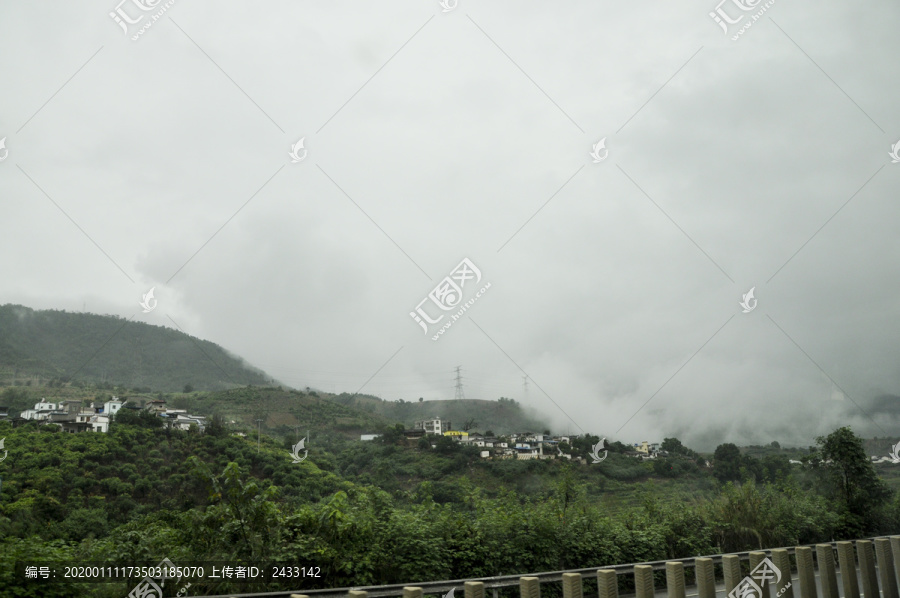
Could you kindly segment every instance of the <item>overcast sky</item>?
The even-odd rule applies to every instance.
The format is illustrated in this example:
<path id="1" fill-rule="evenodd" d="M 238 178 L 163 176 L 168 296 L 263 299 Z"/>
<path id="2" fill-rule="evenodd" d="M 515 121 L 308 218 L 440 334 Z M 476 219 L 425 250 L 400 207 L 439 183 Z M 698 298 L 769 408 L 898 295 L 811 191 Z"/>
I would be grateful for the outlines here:
<path id="1" fill-rule="evenodd" d="M 590 432 L 629 443 L 675 435 L 696 448 L 710 449 L 720 442 L 813 444 L 815 437 L 847 423 L 864 436 L 898 435 L 897 421 L 870 409 L 875 396 L 900 393 L 899 167 L 888 154 L 900 137 L 898 66 L 900 4 L 876 0 L 862 7 L 841 2 L 725 0 L 718 14 L 737 21 L 725 31 L 711 16 L 717 0 L 518 2 L 435 1 L 277 1 L 264 4 L 176 0 L 139 35 L 165 5 L 154 0 L 94 0 L 74 3 L 0 3 L 0 158 L 0 296 L 0 303 L 110 314 L 175 328 L 220 344 L 289 385 L 407 400 L 454 398 L 454 367 L 461 366 L 466 398 L 513 397 L 542 411 L 556 431 Z M 435 341 L 436 330 L 464 305 L 445 312 L 428 297 L 465 257 L 481 272 L 460 289 L 469 308 Z M 437 322 L 424 330 L 410 315 L 418 307 Z M 145 314 L 138 302 L 153 287 L 156 309 Z"/>

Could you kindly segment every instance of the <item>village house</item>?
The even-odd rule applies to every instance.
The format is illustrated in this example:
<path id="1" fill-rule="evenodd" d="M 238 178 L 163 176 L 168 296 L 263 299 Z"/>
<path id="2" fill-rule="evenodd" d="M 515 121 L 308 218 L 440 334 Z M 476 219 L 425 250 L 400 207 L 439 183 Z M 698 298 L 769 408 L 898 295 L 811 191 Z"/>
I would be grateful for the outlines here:
<path id="1" fill-rule="evenodd" d="M 122 400 L 114 396 L 112 399 L 101 404 L 92 402 L 88 407 L 84 407 L 82 401 L 66 400 L 55 404 L 44 399 L 32 409 L 22 412 L 21 420 L 34 420 L 46 424 L 58 424 L 63 432 L 71 433 L 90 432 L 107 433 L 113 417 L 122 409 L 140 410 L 139 406 Z M 182 409 L 166 409 L 166 401 L 158 399 L 148 401 L 144 409 L 164 419 L 167 426 L 188 431 L 193 424 L 201 431 L 205 430 L 207 423 L 205 416 L 192 416 Z"/>
<path id="2" fill-rule="evenodd" d="M 414 440 L 422 438 L 426 435 L 426 431 L 423 429 L 410 429 L 402 431 L 406 440 Z"/>
<path id="3" fill-rule="evenodd" d="M 51 412 L 56 412 L 58 407 L 56 403 L 49 402 L 43 397 L 40 402 L 35 405 L 34 409 L 25 410 L 19 416 L 27 420 L 46 420 Z"/>
<path id="4" fill-rule="evenodd" d="M 439 435 L 451 430 L 451 422 L 448 420 L 443 420 L 438 417 L 434 417 L 433 419 L 421 420 L 415 422 L 415 429 L 422 429 L 427 434 Z"/>
<path id="5" fill-rule="evenodd" d="M 532 447 L 526 444 L 520 444 L 515 447 L 516 454 L 516 458 L 520 460 L 534 459 L 538 459 L 542 456 L 539 453 L 538 449 Z"/>
<path id="6" fill-rule="evenodd" d="M 115 396 L 110 400 L 100 406 L 92 402 L 88 408 L 82 410 L 75 415 L 75 424 L 87 424 L 90 430 L 94 432 L 107 433 L 112 416 L 116 414 L 122 407 L 124 403 Z M 79 431 L 87 431 L 85 430 L 76 430 Z"/>
<path id="7" fill-rule="evenodd" d="M 144 407 L 146 410 L 157 413 L 162 413 L 166 411 L 166 401 L 162 399 L 154 399 L 147 402 Z"/>
<path id="8" fill-rule="evenodd" d="M 208 424 L 205 416 L 182 415 L 178 414 L 176 418 L 174 425 L 175 428 L 187 431 L 191 429 L 191 425 L 196 425 L 199 431 L 203 432 Z"/>

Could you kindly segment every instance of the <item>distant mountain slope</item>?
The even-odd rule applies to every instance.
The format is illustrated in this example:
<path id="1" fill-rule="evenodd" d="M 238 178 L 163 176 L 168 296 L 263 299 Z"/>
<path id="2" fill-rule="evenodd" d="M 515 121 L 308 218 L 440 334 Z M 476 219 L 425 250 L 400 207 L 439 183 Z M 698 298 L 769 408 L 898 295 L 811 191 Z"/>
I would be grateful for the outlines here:
<path id="1" fill-rule="evenodd" d="M 435 417 L 450 419 L 453 430 L 462 430 L 467 421 L 472 420 L 471 430 L 482 432 L 489 430 L 497 434 L 505 434 L 528 431 L 540 433 L 547 429 L 546 418 L 533 409 L 525 408 L 512 399 L 502 399 L 495 401 L 473 399 L 451 400 L 437 400 L 418 402 L 389 402 L 370 395 L 352 395 L 344 393 L 333 397 L 334 401 L 346 406 L 355 407 L 394 420 L 402 422 L 409 428 L 413 427 L 415 421 Z"/>
<path id="2" fill-rule="evenodd" d="M 187 401 L 183 406 L 199 413 L 209 414 L 218 413 L 224 416 L 227 421 L 234 421 L 256 428 L 255 420 L 260 419 L 264 429 L 282 434 L 289 433 L 293 435 L 295 428 L 301 431 L 309 429 L 330 434 L 342 433 L 357 438 L 360 433 L 377 431 L 397 423 L 382 416 L 373 414 L 360 409 L 337 404 L 313 391 L 309 393 L 277 387 L 245 387 L 209 393 L 195 393 L 196 397 L 180 397 L 172 402 L 177 408 L 183 405 L 180 401 Z"/>
<path id="3" fill-rule="evenodd" d="M 46 380 L 56 378 L 150 389 L 165 392 L 180 391 L 188 383 L 198 390 L 215 390 L 250 385 L 261 385 L 271 382 L 270 377 L 260 370 L 252 367 L 214 343 L 195 338 L 176 330 L 127 320 L 120 317 L 50 310 L 38 311 L 19 305 L 6 304 L 0 307 L 0 384 L 9 385 L 24 378 L 37 377 Z"/>

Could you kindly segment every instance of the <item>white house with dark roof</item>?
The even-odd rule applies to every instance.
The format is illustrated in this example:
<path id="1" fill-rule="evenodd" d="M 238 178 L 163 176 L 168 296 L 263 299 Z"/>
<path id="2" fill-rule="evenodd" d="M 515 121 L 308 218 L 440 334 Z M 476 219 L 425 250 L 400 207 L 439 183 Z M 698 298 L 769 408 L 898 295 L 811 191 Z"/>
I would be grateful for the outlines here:
<path id="1" fill-rule="evenodd" d="M 59 405 L 57 403 L 49 402 L 43 397 L 40 402 L 35 404 L 34 409 L 25 410 L 20 415 L 22 418 L 30 420 L 46 420 L 51 412 L 55 412 L 59 409 Z"/>

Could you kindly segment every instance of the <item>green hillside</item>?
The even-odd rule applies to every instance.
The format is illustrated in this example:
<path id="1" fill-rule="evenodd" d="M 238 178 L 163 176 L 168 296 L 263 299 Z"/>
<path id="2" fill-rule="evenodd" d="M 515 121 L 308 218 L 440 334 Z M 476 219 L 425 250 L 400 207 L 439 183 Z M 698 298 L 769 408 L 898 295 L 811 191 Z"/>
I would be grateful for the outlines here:
<path id="1" fill-rule="evenodd" d="M 255 429 L 259 418 L 262 430 L 280 436 L 293 438 L 297 430 L 301 432 L 337 433 L 343 436 L 358 438 L 361 433 L 380 431 L 398 422 L 391 419 L 338 403 L 314 391 L 307 392 L 269 387 L 244 387 L 229 390 L 204 393 L 176 394 L 167 399 L 175 408 L 182 408 L 201 415 L 220 414 L 226 422 L 239 428 L 248 427 Z"/>
<path id="2" fill-rule="evenodd" d="M 227 352 L 220 346 L 165 327 L 130 321 L 120 317 L 50 310 L 39 311 L 18 305 L 7 304 L 0 306 L 0 385 L 40 384 L 52 380 L 65 380 L 131 388 L 151 388 L 155 391 L 180 391 L 188 384 L 199 390 L 215 390 L 248 385 L 261 385 L 271 382 L 270 377 Z"/>
<path id="3" fill-rule="evenodd" d="M 533 409 L 527 410 L 514 400 L 504 398 L 494 401 L 469 399 L 457 400 L 437 400 L 417 402 L 398 401 L 392 402 L 368 395 L 354 395 L 343 393 L 332 398 L 335 402 L 401 422 L 408 428 L 412 428 L 415 421 L 436 417 L 451 421 L 452 429 L 461 430 L 467 427 L 471 430 L 482 432 L 491 431 L 498 435 L 529 431 L 537 433 L 543 432 L 547 427 L 546 418 L 541 416 Z"/>
<path id="4" fill-rule="evenodd" d="M 828 468 L 792 466 L 778 447 L 719 447 L 711 469 L 704 459 L 672 438 L 673 455 L 648 462 L 629 457 L 623 444 L 611 443 L 608 457 L 598 464 L 561 460 L 484 460 L 477 449 L 443 437 L 407 441 L 383 411 L 415 418 L 419 408 L 430 415 L 457 417 L 450 408 L 466 409 L 468 403 L 448 404 L 434 414 L 434 404 L 385 403 L 373 397 L 331 396 L 271 387 L 244 387 L 221 391 L 129 396 L 129 400 L 163 397 L 171 406 L 210 415 L 206 432 L 165 429 L 159 417 L 121 412 L 107 434 L 64 434 L 50 426 L 0 420 L 0 433 L 9 456 L 0 464 L 0 587 L 16 588 L 16 596 L 113 598 L 126 595 L 135 583 L 36 586 L 14 581 L 15 561 L 155 563 L 167 557 L 177 564 L 235 560 L 321 566 L 323 577 L 243 586 L 224 582 L 193 583 L 192 594 L 308 589 L 487 576 L 648 561 L 898 532 L 900 499 L 882 486 L 883 468 L 868 465 L 862 440 L 840 430 L 831 435 L 840 442 L 833 450 L 859 453 L 852 463 L 861 493 L 845 504 Z M 22 403 L 37 397 L 103 399 L 104 392 L 66 384 L 61 387 L 7 387 L 0 401 Z M 514 403 L 507 400 L 490 405 L 474 402 L 465 413 L 499 429 L 531 426 Z M 584 458 L 598 436 L 573 438 L 566 450 Z M 303 461 L 294 463 L 289 447 L 309 430 Z M 359 441 L 360 430 L 384 433 L 377 441 Z M 488 419 L 499 409 L 516 423 Z M 630 580 L 619 590 L 631 594 Z"/>

